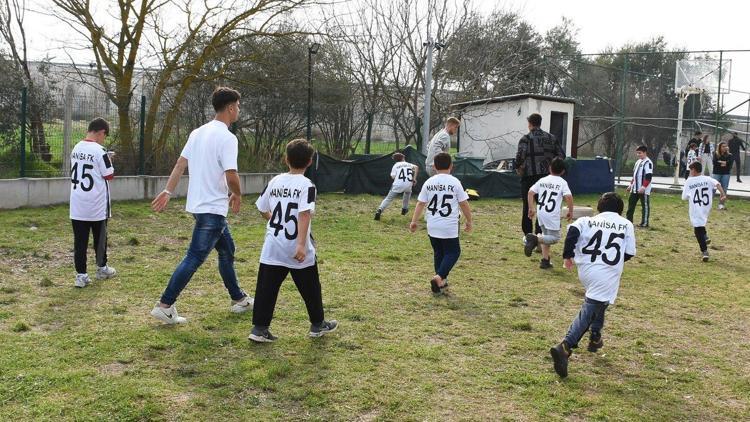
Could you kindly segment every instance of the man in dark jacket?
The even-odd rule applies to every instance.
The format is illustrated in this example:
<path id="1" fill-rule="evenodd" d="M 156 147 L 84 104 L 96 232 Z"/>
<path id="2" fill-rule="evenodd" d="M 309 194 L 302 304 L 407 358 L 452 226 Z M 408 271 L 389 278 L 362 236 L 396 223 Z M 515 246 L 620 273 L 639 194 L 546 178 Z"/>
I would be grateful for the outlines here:
<path id="1" fill-rule="evenodd" d="M 733 136 L 728 142 L 729 150 L 733 157 L 736 171 L 737 182 L 741 183 L 740 176 L 742 170 L 741 163 L 740 148 L 744 151 L 746 151 L 746 146 L 743 140 L 737 136 L 737 132 L 732 132 Z"/>
<path id="2" fill-rule="evenodd" d="M 528 201 L 527 197 L 529 189 L 540 179 L 548 175 L 550 162 L 556 157 L 565 158 L 565 153 L 554 135 L 541 130 L 542 116 L 534 112 L 527 119 L 530 132 L 522 137 L 518 144 L 517 154 L 515 159 L 516 170 L 521 177 L 521 194 L 523 205 L 521 226 L 524 235 L 531 233 L 542 233 L 537 223 L 535 232 L 533 222 L 528 217 Z"/>

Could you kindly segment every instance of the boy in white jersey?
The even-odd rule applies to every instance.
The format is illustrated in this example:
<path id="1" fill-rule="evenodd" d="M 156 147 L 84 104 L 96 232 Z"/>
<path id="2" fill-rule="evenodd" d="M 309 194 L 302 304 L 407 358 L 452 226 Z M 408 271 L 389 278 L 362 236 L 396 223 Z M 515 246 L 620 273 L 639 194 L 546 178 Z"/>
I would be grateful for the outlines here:
<path id="1" fill-rule="evenodd" d="M 696 161 L 689 165 L 689 176 L 684 185 L 681 199 L 689 201 L 689 214 L 691 222 L 694 228 L 694 234 L 700 247 L 702 255 L 702 260 L 706 263 L 709 259 L 709 255 L 707 246 L 710 242 L 705 228 L 712 206 L 712 199 L 714 195 L 715 189 L 719 189 L 721 201 L 726 201 L 726 193 L 718 180 L 702 175 L 702 164 Z"/>
<path id="2" fill-rule="evenodd" d="M 240 111 L 240 94 L 235 90 L 225 87 L 217 87 L 212 94 L 211 102 L 216 113 L 213 120 L 192 131 L 170 175 L 165 188 L 152 202 L 152 209 L 158 213 L 165 209 L 186 168 L 189 172 L 186 211 L 192 214 L 195 222 L 188 251 L 173 273 L 160 299 L 150 313 L 155 318 L 167 324 L 178 324 L 187 322 L 186 318 L 178 315 L 175 306 L 176 301 L 197 270 L 204 262 L 214 248 L 218 254 L 218 270 L 231 299 L 230 312 L 243 313 L 252 309 L 253 300 L 240 288 L 234 266 L 235 246 L 226 217 L 230 208 L 235 214 L 240 211 L 241 203 L 240 181 L 237 170 L 238 139 L 229 130 L 230 125 L 238 120 Z"/>
<path id="3" fill-rule="evenodd" d="M 317 264 L 315 246 L 311 233 L 311 220 L 315 210 L 316 188 L 310 180 L 304 176 L 305 169 L 310 166 L 314 152 L 312 145 L 304 139 L 295 139 L 286 145 L 286 162 L 290 172 L 273 177 L 256 202 L 257 208 L 268 221 L 258 272 L 253 319 L 253 327 L 248 339 L 257 342 L 272 342 L 277 339 L 269 330 L 281 284 L 290 272 L 295 284 L 305 303 L 311 325 L 309 337 L 320 337 L 335 330 L 338 324 L 336 320 L 326 321 L 324 317 L 321 288 Z"/>
<path id="4" fill-rule="evenodd" d="M 647 154 L 648 148 L 644 145 L 640 145 L 635 152 L 638 159 L 635 164 L 633 176 L 627 190 L 630 194 L 628 202 L 627 218 L 631 223 L 633 220 L 635 209 L 639 200 L 641 201 L 642 215 L 639 227 L 649 227 L 650 209 L 650 195 L 652 188 L 653 164 Z"/>
<path id="5" fill-rule="evenodd" d="M 405 156 L 401 153 L 397 152 L 392 155 L 393 160 L 396 161 L 390 172 L 390 176 L 393 180 L 392 186 L 389 192 L 376 211 L 374 219 L 379 221 L 382 213 L 398 195 L 403 194 L 403 198 L 401 215 L 406 215 L 408 212 L 408 205 L 411 197 L 413 184 L 416 184 L 416 179 L 418 172 L 418 166 L 405 161 Z"/>
<path id="6" fill-rule="evenodd" d="M 97 264 L 96 279 L 106 279 L 115 276 L 115 269 L 107 265 L 107 221 L 111 216 L 111 205 L 108 181 L 114 178 L 114 168 L 106 149 L 101 146 L 109 132 L 109 123 L 100 117 L 89 122 L 86 138 L 75 145 L 71 153 L 71 165 L 70 214 L 74 235 L 74 261 L 77 274 L 74 285 L 80 288 L 86 287 L 90 282 L 87 270 L 87 253 L 89 233 L 93 231 L 93 240 Z"/>
<path id="7" fill-rule="evenodd" d="M 579 277 L 586 291 L 584 302 L 578 315 L 569 328 L 563 341 L 549 350 L 554 362 L 554 368 L 560 377 L 567 377 L 568 358 L 586 331 L 590 330 L 589 352 L 595 352 L 603 346 L 601 332 L 604 322 L 604 315 L 608 305 L 615 302 L 625 261 L 635 256 L 636 248 L 633 224 L 621 216 L 624 205 L 622 200 L 614 191 L 602 195 L 598 202 L 597 209 L 600 213 L 593 217 L 581 217 L 568 227 L 563 255 L 565 267 L 571 269 L 575 260 Z"/>
<path id="8" fill-rule="evenodd" d="M 551 161 L 549 168 L 551 174 L 539 180 L 529 189 L 528 196 L 529 209 L 528 216 L 532 222 L 537 214 L 542 234 L 527 233 L 524 252 L 528 258 L 540 243 L 543 256 L 540 262 L 540 269 L 549 269 L 553 267 L 550 261 L 550 245 L 557 243 L 560 239 L 561 228 L 560 217 L 563 199 L 567 202 L 568 210 L 566 217 L 569 222 L 572 218 L 573 206 L 573 198 L 567 182 L 561 176 L 565 170 L 565 161 L 558 156 Z"/>
<path id="9" fill-rule="evenodd" d="M 417 222 L 426 208 L 426 218 L 427 230 L 434 254 L 434 264 L 435 274 L 430 281 L 432 293 L 440 293 L 448 286 L 447 277 L 460 256 L 459 229 L 459 209 L 466 219 L 465 232 L 471 232 L 473 223 L 471 211 L 468 202 L 468 195 L 464 190 L 459 180 L 450 174 L 453 167 L 450 154 L 440 153 L 435 156 L 433 165 L 436 174 L 428 179 L 422 187 L 410 226 L 410 232 L 415 232 L 417 228 Z"/>

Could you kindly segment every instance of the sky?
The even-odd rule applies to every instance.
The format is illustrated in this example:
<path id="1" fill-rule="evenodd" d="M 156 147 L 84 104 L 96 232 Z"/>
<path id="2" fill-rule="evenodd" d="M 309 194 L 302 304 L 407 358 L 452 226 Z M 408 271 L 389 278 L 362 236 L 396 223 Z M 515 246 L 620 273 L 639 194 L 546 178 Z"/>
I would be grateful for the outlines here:
<path id="1" fill-rule="evenodd" d="M 583 52 L 596 53 L 608 47 L 617 47 L 630 42 L 646 41 L 661 34 L 674 49 L 700 50 L 737 49 L 750 49 L 750 0 L 718 0 L 710 1 L 682 0 L 615 0 L 473 0 L 478 10 L 489 11 L 499 9 L 517 11 L 542 33 L 561 22 L 563 16 L 572 20 L 579 29 L 578 39 Z M 65 42 L 57 41 L 72 33 L 71 29 L 49 17 L 31 13 L 26 16 L 28 27 L 44 28 L 44 31 L 27 30 L 32 59 L 40 59 L 50 55 L 57 62 L 69 62 L 68 55 L 61 49 Z M 732 60 L 731 89 L 750 92 L 750 52 L 726 54 Z M 726 110 L 747 99 L 749 94 L 733 93 L 725 97 L 724 105 Z M 743 115 L 749 111 L 745 105 L 731 113 Z M 72 52 L 77 61 L 87 60 L 82 52 Z M 38 0 L 41 5 L 51 0 Z"/>

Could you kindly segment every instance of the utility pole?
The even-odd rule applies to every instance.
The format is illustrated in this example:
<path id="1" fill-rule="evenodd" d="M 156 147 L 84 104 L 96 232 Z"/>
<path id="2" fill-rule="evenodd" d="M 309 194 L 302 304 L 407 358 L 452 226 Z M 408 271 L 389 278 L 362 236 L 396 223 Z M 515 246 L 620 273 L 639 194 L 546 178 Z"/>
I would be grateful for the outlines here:
<path id="1" fill-rule="evenodd" d="M 423 153 L 426 153 L 426 149 L 430 138 L 430 123 L 432 80 L 432 63 L 433 49 L 438 50 L 445 46 L 443 43 L 434 41 L 428 33 L 428 41 L 422 44 L 427 47 L 427 59 L 425 73 L 424 101 L 423 114 L 422 148 L 421 149 Z"/>

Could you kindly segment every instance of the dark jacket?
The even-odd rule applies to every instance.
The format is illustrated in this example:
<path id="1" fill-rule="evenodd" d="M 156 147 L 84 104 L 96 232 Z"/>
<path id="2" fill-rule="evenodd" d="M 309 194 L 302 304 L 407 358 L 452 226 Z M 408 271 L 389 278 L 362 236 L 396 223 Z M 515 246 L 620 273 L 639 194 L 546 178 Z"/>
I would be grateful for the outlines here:
<path id="1" fill-rule="evenodd" d="M 717 154 L 713 154 L 713 174 L 730 174 L 734 162 L 732 153 L 730 153 L 720 156 Z M 726 165 L 722 167 L 718 161 L 725 161 Z"/>
<path id="2" fill-rule="evenodd" d="M 732 154 L 737 155 L 739 154 L 740 148 L 743 150 L 747 150 L 744 142 L 740 137 L 734 136 L 733 138 L 728 141 L 728 145 L 729 149 Z"/>
<path id="3" fill-rule="evenodd" d="M 518 174 L 524 177 L 543 175 L 549 174 L 549 166 L 551 161 L 556 157 L 565 158 L 565 154 L 560 144 L 557 140 L 555 136 L 536 127 L 530 132 L 519 140 L 516 158 L 515 161 Z"/>

